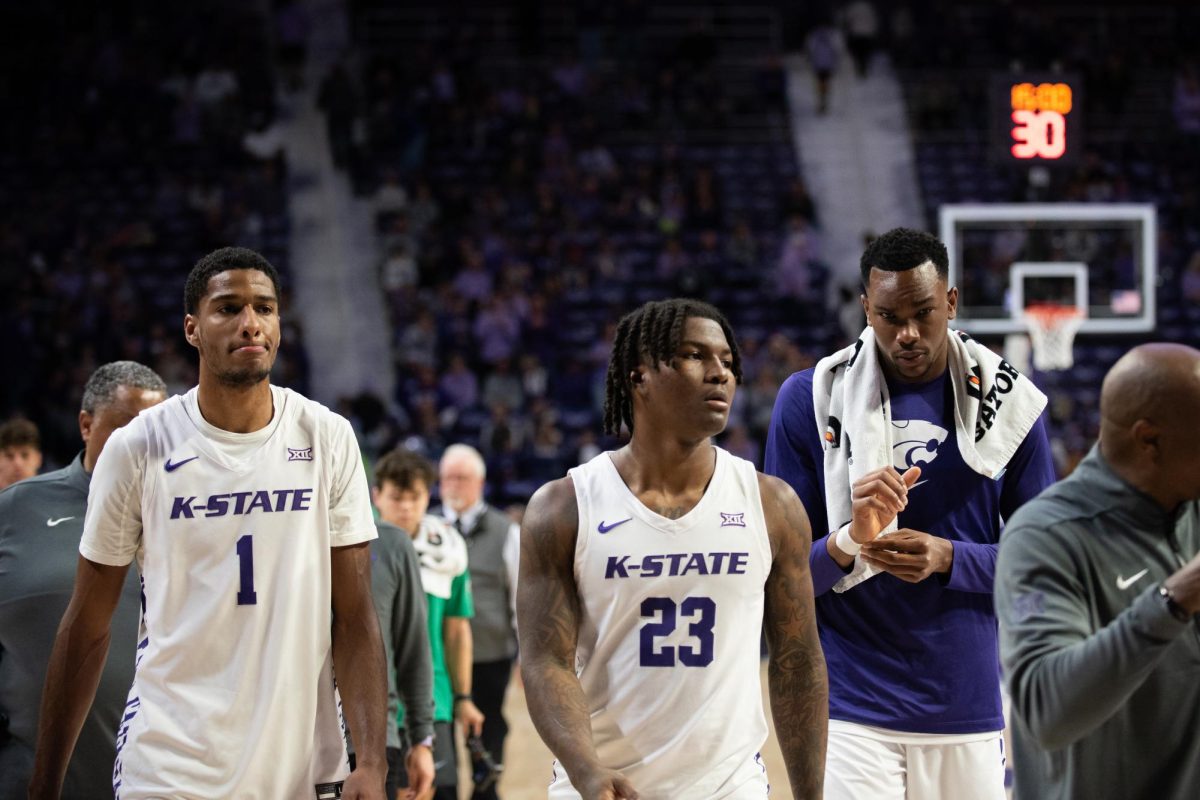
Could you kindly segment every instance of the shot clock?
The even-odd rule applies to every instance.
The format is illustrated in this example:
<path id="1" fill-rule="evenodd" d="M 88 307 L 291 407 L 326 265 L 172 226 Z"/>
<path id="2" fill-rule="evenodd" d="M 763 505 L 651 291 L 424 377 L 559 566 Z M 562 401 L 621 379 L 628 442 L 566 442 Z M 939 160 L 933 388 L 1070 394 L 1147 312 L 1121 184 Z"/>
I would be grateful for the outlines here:
<path id="1" fill-rule="evenodd" d="M 1074 163 L 1082 149 L 1083 119 L 1081 98 L 1083 81 L 1074 74 L 1033 74 L 1005 73 L 992 76 L 992 155 L 995 160 L 1014 165 L 1049 165 Z"/>

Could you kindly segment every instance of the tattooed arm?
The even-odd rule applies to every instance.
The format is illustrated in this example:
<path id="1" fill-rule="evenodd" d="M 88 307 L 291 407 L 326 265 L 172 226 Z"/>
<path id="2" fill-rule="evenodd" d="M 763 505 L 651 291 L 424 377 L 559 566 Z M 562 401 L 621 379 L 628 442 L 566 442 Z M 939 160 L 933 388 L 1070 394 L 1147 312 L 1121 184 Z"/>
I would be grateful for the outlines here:
<path id="1" fill-rule="evenodd" d="M 587 800 L 637 799 L 637 793 L 621 774 L 601 766 L 594 747 L 587 701 L 574 668 L 581 611 L 574 575 L 574 555 L 579 514 L 572 480 L 568 477 L 544 485 L 531 499 L 524 516 L 521 537 L 517 608 L 522 673 L 530 715 L 541 737 L 565 769 L 575 788 Z"/>
<path id="2" fill-rule="evenodd" d="M 811 543 L 810 525 L 803 506 L 792 489 L 780 479 L 759 474 L 760 489 L 773 552 L 773 564 L 766 586 L 765 628 L 770 652 L 769 677 L 770 696 L 776 731 L 795 798 L 819 798 L 822 794 L 828 720 L 828 691 L 826 667 L 817 632 L 812 584 L 808 559 Z"/>

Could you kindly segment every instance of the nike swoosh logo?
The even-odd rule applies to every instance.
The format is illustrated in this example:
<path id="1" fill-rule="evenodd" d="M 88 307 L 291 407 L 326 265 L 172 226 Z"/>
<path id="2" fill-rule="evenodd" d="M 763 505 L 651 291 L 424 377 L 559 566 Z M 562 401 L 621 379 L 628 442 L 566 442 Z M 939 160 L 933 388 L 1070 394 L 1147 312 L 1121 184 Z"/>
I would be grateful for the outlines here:
<path id="1" fill-rule="evenodd" d="M 1127 579 L 1123 578 L 1119 575 L 1117 577 L 1116 584 L 1118 589 L 1122 590 L 1126 589 L 1136 582 L 1145 575 L 1147 574 L 1148 569 L 1144 569 Z"/>
<path id="2" fill-rule="evenodd" d="M 60 524 L 66 521 L 71 520 L 76 518 L 73 516 L 64 517 L 55 519 L 49 519 L 48 517 L 47 524 L 48 527 L 55 527 Z"/>
<path id="3" fill-rule="evenodd" d="M 183 465 L 199 458 L 199 456 L 194 456 L 178 462 L 172 463 L 169 458 L 165 464 L 165 472 L 172 472 Z"/>
<path id="4" fill-rule="evenodd" d="M 632 518 L 626 518 L 626 519 L 606 525 L 603 521 L 599 524 L 597 529 L 600 534 L 605 534 L 617 527 L 632 520 Z"/>

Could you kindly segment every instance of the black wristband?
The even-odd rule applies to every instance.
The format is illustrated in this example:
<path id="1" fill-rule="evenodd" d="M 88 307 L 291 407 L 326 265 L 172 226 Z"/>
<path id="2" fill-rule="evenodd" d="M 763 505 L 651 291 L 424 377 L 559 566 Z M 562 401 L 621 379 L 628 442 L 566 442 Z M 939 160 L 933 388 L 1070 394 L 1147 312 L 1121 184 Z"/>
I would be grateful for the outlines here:
<path id="1" fill-rule="evenodd" d="M 467 701 L 473 701 L 473 698 L 472 694 L 467 693 L 465 694 L 455 694 L 453 698 L 453 702 L 455 703 L 466 700 Z"/>
<path id="2" fill-rule="evenodd" d="M 1177 620 L 1185 623 L 1191 620 L 1191 616 L 1173 597 L 1170 590 L 1164 585 L 1159 585 L 1158 592 L 1170 614 Z"/>

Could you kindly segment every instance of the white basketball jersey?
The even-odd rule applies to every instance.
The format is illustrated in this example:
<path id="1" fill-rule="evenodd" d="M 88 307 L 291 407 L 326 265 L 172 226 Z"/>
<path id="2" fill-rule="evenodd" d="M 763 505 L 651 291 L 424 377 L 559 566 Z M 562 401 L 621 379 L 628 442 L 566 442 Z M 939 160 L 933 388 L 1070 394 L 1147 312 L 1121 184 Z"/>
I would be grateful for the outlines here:
<path id="1" fill-rule="evenodd" d="M 670 520 L 646 508 L 627 487 L 607 452 L 570 471 L 577 497 L 579 518 L 575 556 L 575 576 L 583 610 L 575 666 L 589 705 L 594 741 L 601 764 L 625 773 L 644 800 L 707 800 L 766 797 L 767 778 L 758 753 L 767 736 L 761 696 L 759 657 L 765 585 L 773 561 L 754 465 L 717 448 L 715 472 L 701 501 L 680 519 Z M 579 798 L 562 767 L 556 763 L 549 798 Z"/>
<path id="2" fill-rule="evenodd" d="M 359 451 L 347 420 L 294 392 L 272 386 L 274 414 L 268 427 L 250 434 L 234 434 L 212 427 L 199 414 L 196 389 L 144 412 L 108 440 L 91 483 L 81 554 L 95 562 L 122 566 L 137 557 L 143 584 L 143 612 L 134 682 L 118 738 L 114 785 L 117 798 L 326 798 L 339 796 L 348 768 L 331 655 L 331 549 L 376 537 Z"/>

